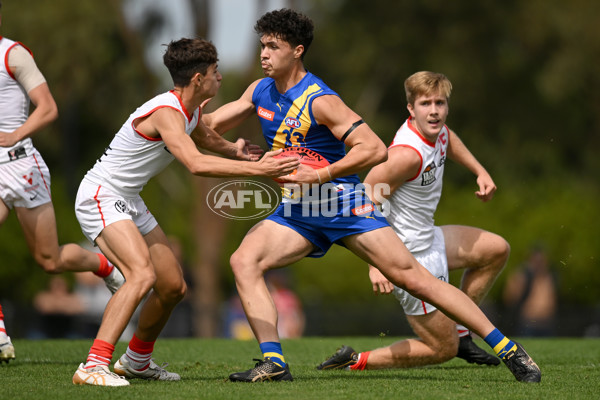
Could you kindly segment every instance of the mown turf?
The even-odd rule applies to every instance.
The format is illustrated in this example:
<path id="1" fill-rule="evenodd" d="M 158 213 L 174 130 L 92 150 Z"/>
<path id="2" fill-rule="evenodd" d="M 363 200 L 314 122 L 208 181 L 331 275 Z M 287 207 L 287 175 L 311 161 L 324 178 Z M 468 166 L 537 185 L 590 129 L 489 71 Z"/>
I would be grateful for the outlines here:
<path id="1" fill-rule="evenodd" d="M 154 355 L 156 363 L 169 362 L 169 369 L 182 375 L 181 382 L 165 382 L 133 380 L 128 388 L 110 388 L 72 385 L 71 378 L 79 363 L 85 359 L 92 340 L 42 340 L 38 341 L 14 340 L 17 359 L 0 367 L 0 399 L 24 399 L 49 400 L 78 399 L 82 400 L 109 399 L 147 400 L 154 399 L 234 399 L 242 400 L 264 399 L 394 399 L 548 399 L 600 399 L 600 339 L 524 339 L 520 340 L 541 368 L 543 376 L 541 384 L 525 384 L 517 382 L 504 366 L 486 367 L 471 365 L 458 358 L 442 365 L 416 369 L 355 372 L 343 371 L 318 371 L 314 367 L 334 352 L 342 344 L 349 344 L 359 351 L 386 345 L 398 339 L 390 337 L 374 338 L 358 337 L 328 338 L 307 338 L 283 341 L 284 351 L 295 381 L 257 384 L 233 383 L 226 380 L 229 373 L 247 369 L 255 365 L 251 358 L 260 357 L 255 341 L 238 341 L 223 339 L 172 339 L 158 340 Z M 126 349 L 126 343 L 118 343 L 114 360 Z M 479 341 L 480 346 L 487 348 L 483 342 Z"/>

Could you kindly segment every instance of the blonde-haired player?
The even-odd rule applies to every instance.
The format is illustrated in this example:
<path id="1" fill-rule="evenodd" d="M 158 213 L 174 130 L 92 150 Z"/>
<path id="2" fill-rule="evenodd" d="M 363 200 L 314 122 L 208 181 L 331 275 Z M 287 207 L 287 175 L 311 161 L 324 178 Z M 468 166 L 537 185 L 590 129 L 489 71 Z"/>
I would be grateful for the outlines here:
<path id="1" fill-rule="evenodd" d="M 478 188 L 476 196 L 485 203 L 493 197 L 496 187 L 491 177 L 454 132 L 445 125 L 452 86 L 446 75 L 422 70 L 405 79 L 405 90 L 410 116 L 398 130 L 389 148 L 387 161 L 374 167 L 364 180 L 368 189 L 385 185 L 390 191 L 386 193 L 369 193 L 375 201 L 381 203 L 389 223 L 411 253 L 432 275 L 448 283 L 449 270 L 464 269 L 461 288 L 477 305 L 483 299 L 508 259 L 510 247 L 502 237 L 478 228 L 456 225 L 434 226 L 434 217 L 442 192 L 443 175 L 447 157 L 464 166 L 476 176 Z M 402 305 L 408 321 L 418 338 L 399 341 L 389 346 L 357 354 L 350 346 L 343 346 L 331 357 L 319 365 L 318 369 L 348 368 L 353 370 L 412 367 L 441 363 L 456 356 L 477 364 L 498 365 L 500 360 L 481 349 L 472 340 L 469 330 L 453 321 L 434 306 L 413 296 L 406 291 L 394 285 L 371 265 L 368 272 L 375 292 L 385 294 L 393 293 Z M 539 380 L 539 375 L 533 368 L 523 380 L 532 381 Z M 521 348 L 523 360 L 531 360 Z M 493 348 L 498 344 L 486 340 Z"/>

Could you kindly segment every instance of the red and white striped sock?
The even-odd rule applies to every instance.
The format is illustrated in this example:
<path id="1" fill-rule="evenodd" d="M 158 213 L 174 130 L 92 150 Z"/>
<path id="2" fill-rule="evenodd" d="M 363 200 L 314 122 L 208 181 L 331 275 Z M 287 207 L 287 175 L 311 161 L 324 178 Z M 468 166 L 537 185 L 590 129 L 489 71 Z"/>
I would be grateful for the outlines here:
<path id="1" fill-rule="evenodd" d="M 370 356 L 370 351 L 365 352 L 359 353 L 357 363 L 353 365 L 349 366 L 351 370 L 363 370 L 366 368 L 367 364 L 368 357 Z"/>
<path id="2" fill-rule="evenodd" d="M 85 369 L 92 368 L 102 365 L 109 366 L 111 361 L 115 346 L 109 343 L 99 339 L 95 339 L 91 348 L 90 349 L 86 363 L 84 367 Z"/>
<path id="3" fill-rule="evenodd" d="M 3 321 L 4 315 L 2 311 L 2 307 L 0 303 L 0 337 L 6 337 L 8 336 L 5 328 L 4 319 Z"/>
<path id="4" fill-rule="evenodd" d="M 103 254 L 100 253 L 96 253 L 100 261 L 100 266 L 98 270 L 92 273 L 102 278 L 104 278 L 108 276 L 113 271 L 114 267 Z"/>
<path id="5" fill-rule="evenodd" d="M 125 353 L 131 367 L 138 371 L 144 371 L 149 367 L 155 341 L 150 342 L 146 342 L 142 341 L 134 334 L 131 340 Z"/>
<path id="6" fill-rule="evenodd" d="M 464 325 L 457 324 L 456 327 L 459 338 L 467 336 L 471 335 L 470 334 L 470 330 L 463 326 Z"/>

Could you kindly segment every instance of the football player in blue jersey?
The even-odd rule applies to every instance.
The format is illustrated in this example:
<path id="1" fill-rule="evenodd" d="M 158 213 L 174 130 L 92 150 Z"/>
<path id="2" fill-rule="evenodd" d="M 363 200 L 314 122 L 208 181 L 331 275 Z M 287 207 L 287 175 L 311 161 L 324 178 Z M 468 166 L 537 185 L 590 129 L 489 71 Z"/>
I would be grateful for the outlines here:
<path id="1" fill-rule="evenodd" d="M 361 118 L 344 103 L 339 96 L 305 68 L 303 60 L 313 38 L 313 22 L 306 16 L 289 8 L 267 12 L 256 22 L 255 29 L 260 38 L 260 59 L 265 78 L 253 82 L 239 99 L 223 106 L 214 112 L 204 116 L 204 122 L 221 134 L 236 126 L 253 114 L 258 116 L 268 146 L 273 150 L 293 146 L 305 147 L 324 156 L 330 164 L 322 168 L 314 169 L 300 165 L 296 174 L 283 177 L 282 181 L 312 186 L 312 190 L 284 200 L 275 212 L 250 230 L 230 259 L 237 287 L 247 318 L 258 341 L 263 357 L 254 368 L 228 376 L 231 381 L 253 382 L 264 381 L 292 381 L 292 376 L 283 354 L 277 330 L 277 312 L 264 280 L 264 273 L 270 269 L 287 266 L 305 257 L 321 257 L 333 243 L 343 245 L 366 262 L 376 267 L 391 282 L 415 296 L 435 306 L 444 313 L 480 336 L 498 353 L 504 354 L 511 371 L 519 381 L 540 381 L 540 370 L 523 349 L 500 333 L 477 306 L 459 289 L 437 279 L 419 264 L 361 189 L 357 173 L 384 161 L 387 153 L 386 146 Z M 335 215 L 321 213 L 314 203 L 326 204 L 329 211 L 335 210 Z M 314 196 L 316 190 L 321 196 Z"/>

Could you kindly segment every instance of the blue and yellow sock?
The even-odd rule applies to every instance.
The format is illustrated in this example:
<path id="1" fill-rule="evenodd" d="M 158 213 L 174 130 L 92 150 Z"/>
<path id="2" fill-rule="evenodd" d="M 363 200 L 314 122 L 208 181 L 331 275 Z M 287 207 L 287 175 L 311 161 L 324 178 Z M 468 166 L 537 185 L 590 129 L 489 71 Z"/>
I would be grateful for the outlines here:
<path id="1" fill-rule="evenodd" d="M 512 350 L 516 350 L 516 344 L 501 333 L 498 329 L 494 329 L 488 336 L 484 338 L 484 341 L 492 348 L 499 358 L 503 358 Z"/>
<path id="2" fill-rule="evenodd" d="M 264 358 L 269 358 L 273 362 L 283 368 L 285 368 L 286 365 L 282 350 L 281 344 L 277 342 L 264 342 L 259 344 L 261 350 Z"/>

